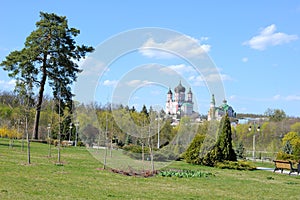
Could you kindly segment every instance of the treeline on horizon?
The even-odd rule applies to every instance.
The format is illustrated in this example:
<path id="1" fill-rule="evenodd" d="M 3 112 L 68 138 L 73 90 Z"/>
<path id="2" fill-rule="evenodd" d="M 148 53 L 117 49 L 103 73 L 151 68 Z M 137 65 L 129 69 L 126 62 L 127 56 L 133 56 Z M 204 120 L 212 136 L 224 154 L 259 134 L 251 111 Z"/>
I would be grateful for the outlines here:
<path id="1" fill-rule="evenodd" d="M 46 95 L 42 105 L 40 123 L 40 139 L 45 140 L 47 137 L 47 128 L 51 125 L 51 131 L 52 139 L 56 139 L 60 127 L 61 137 L 62 140 L 74 140 L 76 128 L 75 125 L 75 120 L 79 120 L 79 135 L 81 140 L 90 145 L 96 144 L 99 133 L 107 127 L 108 131 L 108 136 L 111 140 L 118 138 L 118 145 L 124 145 L 131 144 L 140 145 L 140 140 L 131 136 L 121 129 L 116 122 L 112 113 L 112 109 L 117 109 L 131 112 L 130 116 L 136 124 L 142 126 L 146 124 L 151 124 L 149 114 L 152 108 L 143 107 L 142 111 L 137 111 L 134 107 L 130 108 L 122 105 L 112 105 L 109 103 L 103 105 L 95 103 L 88 105 L 78 104 L 75 109 L 80 109 L 93 110 L 97 117 L 97 124 L 88 120 L 90 113 L 82 113 L 74 118 L 73 114 L 73 106 L 77 102 L 60 102 Z M 248 114 L 238 114 L 237 118 L 241 117 L 260 118 L 255 125 L 261 127 L 258 133 L 255 129 L 249 130 L 249 125 L 254 125 L 250 120 L 248 124 L 238 124 L 232 127 L 233 146 L 237 146 L 242 143 L 246 151 L 252 151 L 253 135 L 256 134 L 257 151 L 262 151 L 277 152 L 281 150 L 284 145 L 283 141 L 285 136 L 291 135 L 291 132 L 296 133 L 300 133 L 300 119 L 287 117 L 283 110 L 275 109 L 268 109 L 264 115 Z M 28 118 L 28 125 L 29 133 L 32 134 L 35 110 L 33 101 L 32 105 L 26 108 L 22 100 L 13 92 L 2 91 L 0 94 L 0 128 L 6 128 L 14 130 L 23 130 L 24 124 L 24 116 L 27 112 Z M 175 127 L 171 125 L 172 119 L 165 119 L 163 126 L 160 129 L 160 144 L 162 147 L 170 143 L 180 129 L 181 124 Z M 210 123 L 205 121 L 197 125 L 197 134 L 205 134 Z M 190 119 L 184 117 L 183 124 L 191 123 Z M 166 115 L 162 109 L 159 113 L 155 112 L 161 116 Z M 153 141 L 157 141 L 157 135 L 153 135 Z M 126 118 L 124 118 L 122 123 L 126 124 Z M 61 122 L 61 126 L 58 125 L 60 117 Z"/>
<path id="2" fill-rule="evenodd" d="M 11 91 L 0 91 L 0 102 L 2 105 L 6 105 L 10 107 L 11 108 L 17 107 L 21 104 L 20 99 L 16 93 Z M 283 110 L 277 109 L 273 109 L 267 108 L 267 109 L 264 113 L 260 114 L 254 113 L 238 113 L 236 114 L 236 118 L 240 119 L 247 118 L 259 118 L 270 117 L 272 111 L 277 110 L 281 111 L 285 117 L 293 119 L 293 118 L 297 119 L 300 117 L 292 116 L 287 116 Z M 130 109 L 128 105 L 118 105 L 112 104 L 108 102 L 106 104 L 102 104 L 97 102 L 93 102 L 85 106 L 91 106 L 91 105 L 97 110 L 109 110 L 113 108 L 123 107 L 129 110 L 136 111 L 138 111 L 133 105 Z M 43 99 L 49 102 L 49 101 L 53 100 L 53 98 L 49 96 L 45 95 Z M 203 119 L 207 119 L 207 114 L 199 113 L 200 118 Z M 31 106 L 35 106 L 33 101 Z M 143 110 L 144 108 L 146 106 L 143 106 Z"/>

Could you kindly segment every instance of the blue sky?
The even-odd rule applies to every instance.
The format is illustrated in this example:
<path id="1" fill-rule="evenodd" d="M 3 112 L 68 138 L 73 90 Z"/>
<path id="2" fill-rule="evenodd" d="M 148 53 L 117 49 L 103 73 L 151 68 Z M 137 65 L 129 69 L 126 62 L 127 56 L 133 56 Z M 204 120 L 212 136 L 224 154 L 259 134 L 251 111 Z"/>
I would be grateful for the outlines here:
<path id="1" fill-rule="evenodd" d="M 289 115 L 300 117 L 300 90 L 299 86 L 300 60 L 300 2 L 295 0 L 285 1 L 196 1 L 158 1 L 154 0 L 146 2 L 138 1 L 88 1 L 84 2 L 67 0 L 61 1 L 56 0 L 48 1 L 13 1 L 2 1 L 0 9 L 1 24 L 0 39 L 0 60 L 2 61 L 10 51 L 22 48 L 26 37 L 35 29 L 35 22 L 39 20 L 39 11 L 51 12 L 68 17 L 70 27 L 81 29 L 81 35 L 76 39 L 79 44 L 85 44 L 100 47 L 104 42 L 121 33 L 138 28 L 153 27 L 172 30 L 186 35 L 202 47 L 216 67 L 222 80 L 227 101 L 239 113 L 255 113 L 262 114 L 267 108 L 282 109 Z M 174 88 L 182 78 L 185 88 L 191 87 L 200 113 L 206 114 L 209 106 L 211 92 L 207 88 L 203 78 L 192 71 L 190 64 L 183 59 L 173 56 L 168 56 L 159 51 L 151 52 L 135 51 L 118 57 L 104 74 L 97 74 L 99 81 L 93 93 L 95 99 L 103 104 L 114 96 L 113 92 L 121 79 L 125 80 L 129 72 L 140 70 L 147 62 L 161 68 L 165 67 L 176 72 L 178 76 L 170 76 L 165 78 L 170 81 L 161 85 L 157 84 L 147 84 L 148 79 L 134 78 L 135 83 L 140 83 L 139 87 L 130 94 L 129 105 L 134 105 L 139 108 L 142 104 L 164 106 L 168 87 Z M 13 81 L 7 78 L 7 73 L 0 69 L 0 90 L 9 90 L 13 89 Z M 187 43 L 179 43 L 175 50 L 181 52 L 190 49 Z M 155 40 L 151 43 L 159 47 L 169 45 Z M 143 44 L 149 44 L 152 40 L 146 40 Z M 173 44 L 171 37 L 168 42 Z"/>

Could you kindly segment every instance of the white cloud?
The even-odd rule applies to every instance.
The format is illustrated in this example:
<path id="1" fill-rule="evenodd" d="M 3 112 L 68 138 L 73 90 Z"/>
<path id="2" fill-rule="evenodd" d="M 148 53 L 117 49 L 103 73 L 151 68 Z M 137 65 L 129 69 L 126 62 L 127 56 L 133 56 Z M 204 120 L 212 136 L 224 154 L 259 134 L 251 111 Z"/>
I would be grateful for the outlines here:
<path id="1" fill-rule="evenodd" d="M 105 80 L 103 83 L 104 86 L 114 86 L 119 82 L 116 80 Z"/>
<path id="2" fill-rule="evenodd" d="M 232 95 L 228 98 L 231 100 L 236 100 L 237 98 L 237 96 L 236 95 Z"/>
<path id="3" fill-rule="evenodd" d="M 177 65 L 173 65 L 167 66 L 170 68 L 181 74 L 186 73 L 196 72 L 195 71 L 195 69 L 191 66 L 189 66 L 184 64 L 181 64 Z"/>
<path id="4" fill-rule="evenodd" d="M 177 65 L 171 65 L 160 69 L 160 73 L 161 72 L 170 76 L 181 75 L 179 76 L 186 77 L 188 81 L 190 81 L 191 84 L 195 86 L 204 86 L 206 81 L 207 82 L 230 81 L 233 80 L 229 75 L 221 73 L 222 69 L 210 68 L 204 68 L 199 72 L 192 67 L 192 66 L 184 64 L 181 64 Z"/>
<path id="5" fill-rule="evenodd" d="M 140 97 L 135 95 L 136 96 L 132 96 L 130 100 L 137 100 L 142 99 Z"/>
<path id="6" fill-rule="evenodd" d="M 298 95 L 290 95 L 285 98 L 287 101 L 300 101 L 300 96 Z"/>
<path id="7" fill-rule="evenodd" d="M 159 71 L 165 74 L 170 75 L 176 75 L 177 74 L 176 71 L 175 71 L 172 69 L 168 67 L 163 67 L 165 68 L 161 68 Z"/>
<path id="8" fill-rule="evenodd" d="M 243 43 L 243 45 L 247 45 L 254 49 L 259 50 L 264 50 L 269 46 L 275 46 L 291 42 L 298 39 L 298 36 L 296 35 L 289 35 L 285 33 L 280 32 L 276 32 L 276 28 L 275 24 L 273 24 L 263 29 L 262 30 L 259 35 L 253 37 L 249 40 Z"/>
<path id="9" fill-rule="evenodd" d="M 271 99 L 275 101 L 279 100 L 288 101 L 300 101 L 300 96 L 298 95 L 293 95 L 283 96 L 279 94 L 275 95 L 271 98 Z"/>
<path id="10" fill-rule="evenodd" d="M 176 65 L 171 65 L 164 67 L 158 70 L 161 72 L 168 75 L 178 75 L 176 74 L 183 75 L 189 73 L 189 74 L 194 73 L 196 73 L 196 70 L 191 66 L 183 64 L 180 64 Z"/>
<path id="11" fill-rule="evenodd" d="M 128 84 L 126 85 L 131 86 L 136 86 L 142 83 L 142 81 L 140 80 L 132 80 L 126 83 Z"/>
<path id="12" fill-rule="evenodd" d="M 204 77 L 199 75 L 197 76 L 191 76 L 187 79 L 192 82 L 193 85 L 198 86 L 203 86 L 204 84 L 204 82 L 209 82 L 226 81 L 231 81 L 232 79 L 229 75 L 223 74 L 209 74 Z"/>
<path id="13" fill-rule="evenodd" d="M 248 62 L 248 58 L 247 57 L 243 57 L 242 60 L 242 62 Z"/>
<path id="14" fill-rule="evenodd" d="M 198 86 L 204 86 L 205 85 L 205 81 L 202 76 L 198 75 L 199 76 L 191 76 L 187 79 L 193 84 L 191 85 Z"/>
<path id="15" fill-rule="evenodd" d="M 273 95 L 273 100 L 279 100 L 281 97 L 282 96 L 278 94 L 274 96 Z"/>
<path id="16" fill-rule="evenodd" d="M 181 36 L 179 37 L 175 37 L 163 42 L 157 42 L 152 38 L 148 39 L 142 46 L 140 50 L 140 51 L 144 56 L 152 58 L 166 58 L 164 59 L 172 58 L 176 57 L 173 53 L 179 54 L 180 56 L 188 58 L 191 57 L 195 57 L 200 56 L 210 51 L 211 47 L 210 45 L 206 44 L 201 44 L 200 46 L 200 41 L 196 39 L 188 36 Z M 205 41 L 209 38 L 206 37 L 202 37 L 201 41 Z"/>
<path id="17" fill-rule="evenodd" d="M 224 74 L 211 74 L 207 76 L 206 79 L 208 81 L 213 82 L 217 81 L 221 79 L 223 81 L 229 81 L 233 79 L 228 75 Z"/>
<path id="18" fill-rule="evenodd" d="M 13 90 L 14 86 L 15 88 L 16 80 L 12 79 L 8 81 L 2 80 L 0 80 L 0 88 L 2 88 L 6 90 Z"/>
<path id="19" fill-rule="evenodd" d="M 139 80 L 135 79 L 137 80 L 132 80 L 126 83 L 128 86 L 133 87 L 141 86 L 153 83 L 147 80 Z"/>
<path id="20" fill-rule="evenodd" d="M 83 70 L 83 72 L 79 75 L 84 76 L 93 76 L 101 74 L 104 70 L 105 64 L 95 59 L 88 57 L 85 59 L 83 59 L 78 62 L 78 66 L 82 68 Z"/>
<path id="21" fill-rule="evenodd" d="M 184 64 L 179 64 L 177 65 L 170 65 L 160 69 L 159 71 L 166 73 L 170 75 L 173 75 L 177 73 L 181 75 L 183 75 L 187 73 L 192 74 L 198 73 L 199 70 L 202 73 L 208 74 L 215 73 L 220 73 L 218 72 L 222 70 L 221 69 L 206 67 L 208 68 L 202 67 L 202 68 L 197 70 L 192 66 Z"/>
<path id="22" fill-rule="evenodd" d="M 206 41 L 210 38 L 206 37 L 202 37 L 201 36 L 200 41 Z"/>

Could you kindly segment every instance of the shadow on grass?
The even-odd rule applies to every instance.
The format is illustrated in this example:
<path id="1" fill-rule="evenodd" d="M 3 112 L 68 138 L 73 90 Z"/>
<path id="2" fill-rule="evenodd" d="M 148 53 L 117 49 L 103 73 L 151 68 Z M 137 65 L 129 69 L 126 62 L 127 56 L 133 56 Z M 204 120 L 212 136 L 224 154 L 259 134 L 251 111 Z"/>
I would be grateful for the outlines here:
<path id="1" fill-rule="evenodd" d="M 8 148 L 12 147 L 13 148 L 21 148 L 22 146 L 22 144 L 19 144 L 15 143 L 12 145 L 11 145 L 8 143 L 0 143 L 0 146 L 6 146 Z M 25 143 L 24 141 L 24 145 L 25 147 Z"/>

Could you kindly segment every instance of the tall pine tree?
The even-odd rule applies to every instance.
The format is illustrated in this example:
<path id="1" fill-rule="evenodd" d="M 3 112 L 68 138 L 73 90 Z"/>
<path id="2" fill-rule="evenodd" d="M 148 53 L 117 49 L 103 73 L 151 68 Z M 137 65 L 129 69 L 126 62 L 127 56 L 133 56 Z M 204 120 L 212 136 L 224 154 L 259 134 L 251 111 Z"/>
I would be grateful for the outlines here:
<path id="1" fill-rule="evenodd" d="M 77 79 L 77 74 L 81 72 L 76 62 L 85 57 L 86 53 L 94 51 L 93 47 L 82 45 L 80 46 L 76 45 L 74 38 L 81 32 L 77 29 L 68 27 L 68 22 L 65 16 L 59 16 L 53 13 L 49 14 L 49 13 L 40 12 L 40 20 L 36 24 L 37 29 L 32 32 L 26 39 L 25 46 L 21 51 L 12 51 L 0 65 L 6 71 L 8 71 L 10 77 L 16 79 L 16 87 L 27 85 L 33 85 L 38 91 L 36 105 L 36 110 L 33 134 L 35 139 L 38 139 L 38 130 L 44 91 L 47 81 L 52 89 L 54 97 L 68 101 L 73 96 L 70 85 Z"/>

